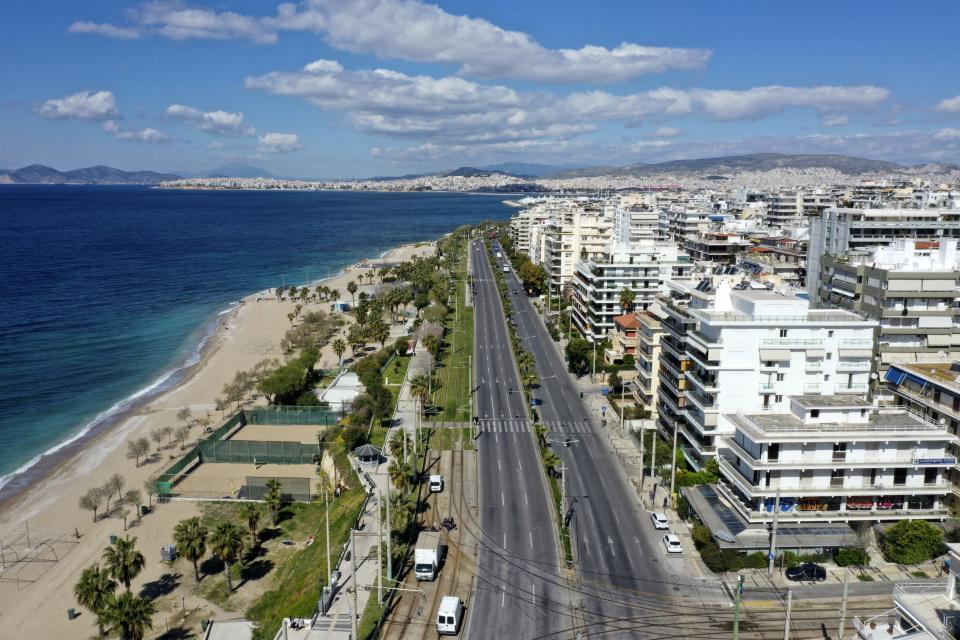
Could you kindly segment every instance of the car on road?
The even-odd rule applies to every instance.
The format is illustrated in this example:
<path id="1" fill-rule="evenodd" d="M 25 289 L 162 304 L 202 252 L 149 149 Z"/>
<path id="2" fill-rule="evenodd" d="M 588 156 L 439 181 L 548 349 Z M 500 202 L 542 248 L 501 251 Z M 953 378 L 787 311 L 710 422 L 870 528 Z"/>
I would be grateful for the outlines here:
<path id="1" fill-rule="evenodd" d="M 422 410 L 423 414 L 429 416 L 435 415 L 439 415 L 443 411 L 442 407 L 434 405 L 425 405 Z"/>
<path id="2" fill-rule="evenodd" d="M 657 529 L 669 529 L 669 522 L 666 516 L 663 512 L 652 512 L 651 515 L 651 519 L 656 530 Z"/>
<path id="3" fill-rule="evenodd" d="M 457 635 L 463 618 L 464 610 L 464 604 L 457 596 L 444 596 L 441 601 L 437 615 L 437 633 L 440 635 Z"/>
<path id="4" fill-rule="evenodd" d="M 444 483 L 443 476 L 439 474 L 433 474 L 429 476 L 429 491 L 432 493 L 438 493 L 443 491 Z"/>
<path id="5" fill-rule="evenodd" d="M 667 553 L 683 553 L 683 548 L 678 536 L 674 534 L 667 534 L 663 536 L 662 542 Z"/>
<path id="6" fill-rule="evenodd" d="M 786 575 L 787 579 L 798 582 L 821 582 L 826 580 L 827 575 L 824 567 L 815 563 L 803 563 L 787 570 Z"/>

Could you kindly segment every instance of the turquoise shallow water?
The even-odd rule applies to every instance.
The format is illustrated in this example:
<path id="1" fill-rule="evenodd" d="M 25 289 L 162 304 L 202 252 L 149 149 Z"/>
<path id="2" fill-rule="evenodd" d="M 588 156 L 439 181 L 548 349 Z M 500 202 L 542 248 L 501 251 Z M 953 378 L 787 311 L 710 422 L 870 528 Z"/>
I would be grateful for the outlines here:
<path id="1" fill-rule="evenodd" d="M 22 484 L 29 475 L 13 475 L 70 440 L 106 427 L 133 403 L 176 383 L 178 372 L 198 358 L 202 342 L 215 325 L 216 316 L 240 296 L 284 283 L 297 284 L 329 275 L 364 257 L 373 257 L 398 244 L 435 238 L 463 224 L 509 217 L 511 211 L 498 196 L 435 193 L 412 193 L 168 191 L 134 187 L 1 186 L 0 191 L 0 471 L 0 486 Z"/>

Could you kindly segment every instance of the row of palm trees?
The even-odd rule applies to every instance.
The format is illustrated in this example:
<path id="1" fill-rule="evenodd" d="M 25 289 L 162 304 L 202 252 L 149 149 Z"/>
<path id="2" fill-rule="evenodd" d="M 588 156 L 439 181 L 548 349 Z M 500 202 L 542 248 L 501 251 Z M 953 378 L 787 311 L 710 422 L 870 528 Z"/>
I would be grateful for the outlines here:
<path id="1" fill-rule="evenodd" d="M 286 300 L 293 301 L 298 300 L 304 303 L 311 301 L 315 302 L 332 301 L 338 300 L 340 296 L 340 290 L 330 288 L 323 285 L 318 285 L 312 290 L 308 287 L 298 287 L 291 285 L 278 287 L 274 290 L 278 300 Z"/>
<path id="2" fill-rule="evenodd" d="M 89 610 L 96 618 L 99 638 L 107 635 L 125 640 L 143 640 L 147 630 L 152 628 L 152 617 L 156 610 L 154 603 L 148 599 L 135 596 L 130 589 L 131 582 L 142 572 L 146 562 L 142 553 L 136 549 L 136 537 L 128 537 L 118 539 L 104 550 L 102 555 L 103 567 L 96 563 L 85 569 L 74 587 L 74 594 L 79 604 Z M 126 591 L 117 596 L 118 583 L 122 583 Z"/>

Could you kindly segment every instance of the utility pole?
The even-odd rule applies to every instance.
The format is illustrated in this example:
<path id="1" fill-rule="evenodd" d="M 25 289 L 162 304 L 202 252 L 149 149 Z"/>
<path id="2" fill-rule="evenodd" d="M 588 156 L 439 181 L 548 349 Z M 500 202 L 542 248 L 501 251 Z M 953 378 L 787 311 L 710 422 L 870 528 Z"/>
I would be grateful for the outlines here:
<path id="1" fill-rule="evenodd" d="M 592 369 L 591 382 L 595 384 L 596 378 L 596 337 L 592 335 L 592 343 L 593 347 L 592 356 Z"/>
<path id="2" fill-rule="evenodd" d="M 744 578 L 742 575 L 738 575 L 737 585 L 735 595 L 735 613 L 733 629 L 733 640 L 738 640 L 739 636 L 740 611 Z"/>
<path id="3" fill-rule="evenodd" d="M 657 485 L 656 464 L 656 455 L 657 433 L 656 428 L 652 431 L 651 452 L 651 470 L 650 472 L 651 478 L 655 488 Z M 656 493 L 654 493 L 654 503 L 656 502 Z M 645 432 L 641 427 L 641 433 Z M 655 509 L 655 504 L 653 506 Z"/>
<path id="4" fill-rule="evenodd" d="M 328 572 L 328 584 L 332 590 L 334 586 L 332 583 L 332 572 L 330 546 L 329 517 L 329 508 L 328 497 L 329 489 L 324 482 L 325 523 L 326 535 L 326 560 Z"/>
<path id="5" fill-rule="evenodd" d="M 355 540 L 355 530 L 351 528 L 350 536 L 351 558 L 351 573 L 353 586 L 352 595 L 352 608 L 351 612 L 352 634 L 353 639 L 359 638 L 358 632 L 357 611 L 357 593 L 358 589 L 356 557 Z"/>
<path id="6" fill-rule="evenodd" d="M 377 602 L 379 606 L 383 601 L 383 583 L 382 579 L 383 573 L 383 559 L 382 555 L 383 537 L 383 520 L 380 516 L 379 511 L 379 505 L 382 500 L 382 492 L 378 496 L 378 525 L 377 548 L 377 561 L 378 565 L 377 578 L 377 588 L 378 598 Z"/>
<path id="7" fill-rule="evenodd" d="M 790 626 L 791 622 L 792 602 L 792 590 L 788 590 L 787 596 L 786 609 L 786 613 L 784 631 L 783 640 L 789 640 Z"/>
<path id="8" fill-rule="evenodd" d="M 845 629 L 845 623 L 847 612 L 848 586 L 849 571 L 845 571 L 844 576 L 842 596 L 840 620 L 837 640 L 843 640 Z"/>
<path id="9" fill-rule="evenodd" d="M 775 569 L 776 547 L 776 540 L 778 525 L 778 519 L 780 508 L 780 489 L 778 488 L 776 493 L 773 518 L 772 524 L 768 557 L 768 577 L 772 577 Z"/>
<path id="10" fill-rule="evenodd" d="M 644 488 L 646 472 L 644 468 L 643 463 L 645 456 L 645 430 L 641 429 L 640 432 L 640 450 L 641 472 L 641 482 L 640 484 L 641 494 Z"/>
<path id="11" fill-rule="evenodd" d="M 561 467 L 561 516 L 562 520 L 561 524 L 562 528 L 565 523 L 566 519 L 566 489 L 565 466 L 565 462 L 562 462 Z"/>
<path id="12" fill-rule="evenodd" d="M 673 435 L 671 473 L 670 492 L 671 506 L 673 503 L 675 492 L 675 484 L 677 460 L 676 459 L 678 431 L 676 424 L 674 424 Z"/>
<path id="13" fill-rule="evenodd" d="M 472 354 L 468 354 L 469 385 L 469 424 L 471 440 L 475 438 L 473 419 L 474 415 L 473 406 L 474 386 L 473 381 L 472 358 Z"/>
<path id="14" fill-rule="evenodd" d="M 388 480 L 386 487 L 386 514 L 387 536 L 386 541 L 387 563 L 387 578 L 389 582 L 393 582 L 391 542 L 392 533 L 391 516 L 391 507 L 390 484 Z"/>

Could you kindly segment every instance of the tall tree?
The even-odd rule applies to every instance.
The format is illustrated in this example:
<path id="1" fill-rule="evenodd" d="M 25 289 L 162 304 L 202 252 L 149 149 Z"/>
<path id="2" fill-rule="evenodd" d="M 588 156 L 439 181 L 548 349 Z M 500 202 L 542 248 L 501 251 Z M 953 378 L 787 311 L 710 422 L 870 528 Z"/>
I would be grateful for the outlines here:
<path id="1" fill-rule="evenodd" d="M 144 640 L 147 629 L 152 629 L 152 617 L 156 612 L 156 608 L 153 602 L 145 598 L 137 597 L 128 592 L 120 595 L 110 608 L 107 617 L 110 627 L 110 634 L 122 640 Z"/>
<path id="2" fill-rule="evenodd" d="M 358 288 L 357 284 L 352 280 L 347 283 L 347 291 L 351 294 L 352 300 L 352 306 L 355 306 L 355 293 L 357 292 Z"/>
<path id="3" fill-rule="evenodd" d="M 104 498 L 102 488 L 97 488 L 89 489 L 79 500 L 79 506 L 83 509 L 91 510 L 93 514 L 93 521 L 96 522 L 98 511 L 103 504 Z"/>
<path id="4" fill-rule="evenodd" d="M 196 582 L 200 582 L 199 562 L 205 554 L 208 530 L 202 523 L 199 517 L 192 517 L 180 521 L 174 528 L 174 539 L 178 552 L 186 558 L 191 561 L 194 569 Z"/>
<path id="5" fill-rule="evenodd" d="M 149 442 L 144 438 L 140 438 L 138 439 L 127 441 L 127 457 L 135 460 L 136 466 L 139 467 L 141 458 L 146 456 L 149 452 Z"/>
<path id="6" fill-rule="evenodd" d="M 338 359 L 338 363 L 342 362 L 342 357 L 347 347 L 346 343 L 342 339 L 338 338 L 332 342 L 332 350 L 336 353 Z"/>
<path id="7" fill-rule="evenodd" d="M 280 480 L 276 478 L 271 478 L 266 481 L 266 491 L 264 499 L 270 512 L 271 520 L 275 526 L 277 523 L 279 510 L 282 504 L 282 485 Z"/>
<path id="8" fill-rule="evenodd" d="M 263 514 L 262 508 L 259 504 L 252 502 L 246 502 L 242 507 L 240 513 L 241 518 L 246 522 L 250 532 L 251 540 L 251 548 L 257 548 L 259 545 L 259 540 L 257 536 L 258 526 Z"/>
<path id="9" fill-rule="evenodd" d="M 122 491 L 125 485 L 125 479 L 120 474 L 116 473 L 110 477 L 106 486 L 108 487 L 111 493 L 116 492 L 118 501 L 122 500 Z"/>
<path id="10" fill-rule="evenodd" d="M 130 591 L 130 584 L 141 572 L 145 565 L 145 558 L 141 552 L 137 550 L 135 546 L 137 538 L 128 536 L 122 538 L 118 538 L 116 542 L 104 549 L 102 556 L 105 570 L 109 572 L 110 576 L 123 584 L 128 592 Z"/>
<path id="11" fill-rule="evenodd" d="M 625 287 L 620 291 L 619 301 L 623 314 L 633 310 L 635 298 L 635 291 Z"/>
<path id="12" fill-rule="evenodd" d="M 98 637 L 103 637 L 105 632 L 104 627 L 107 612 L 113 602 L 113 597 L 117 587 L 116 581 L 111 578 L 108 572 L 101 570 L 99 565 L 95 563 L 83 571 L 79 580 L 74 587 L 74 594 L 78 603 L 95 615 L 98 628 Z"/>
<path id="13" fill-rule="evenodd" d="M 212 553 L 224 563 L 227 583 L 229 593 L 233 591 L 231 572 L 232 565 L 236 562 L 243 550 L 245 533 L 238 525 L 228 522 L 222 522 L 211 532 L 209 540 Z"/>

